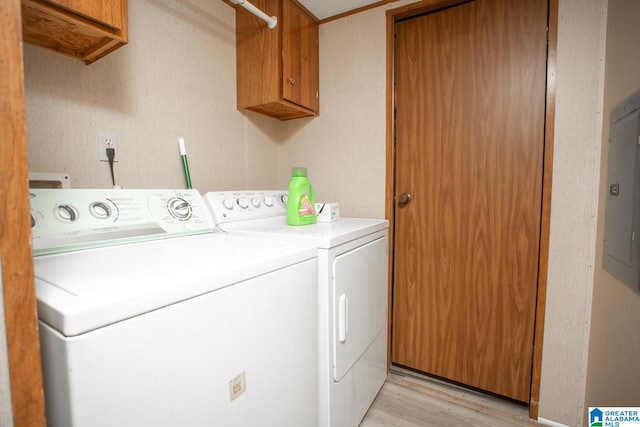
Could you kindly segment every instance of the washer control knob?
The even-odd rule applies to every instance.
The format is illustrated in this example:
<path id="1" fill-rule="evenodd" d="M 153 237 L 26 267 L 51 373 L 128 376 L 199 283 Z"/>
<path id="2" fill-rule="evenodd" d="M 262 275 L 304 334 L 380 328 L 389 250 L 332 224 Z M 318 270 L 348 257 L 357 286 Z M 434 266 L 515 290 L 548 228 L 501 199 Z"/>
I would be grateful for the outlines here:
<path id="1" fill-rule="evenodd" d="M 78 218 L 78 214 L 76 210 L 73 206 L 69 205 L 58 205 L 55 212 L 56 216 L 63 222 L 70 223 L 75 222 Z"/>
<path id="2" fill-rule="evenodd" d="M 92 215 L 99 219 L 106 219 L 110 217 L 112 213 L 111 209 L 106 203 L 102 202 L 95 202 L 90 205 L 90 211 Z"/>
<path id="3" fill-rule="evenodd" d="M 234 202 L 232 198 L 225 198 L 223 201 L 223 205 L 226 209 L 230 210 L 233 209 L 234 205 Z"/>
<path id="4" fill-rule="evenodd" d="M 191 217 L 192 211 L 190 204 L 182 198 L 174 197 L 169 200 L 167 204 L 169 213 L 175 218 L 182 221 L 188 220 Z"/>
<path id="5" fill-rule="evenodd" d="M 237 204 L 241 207 L 239 208 L 245 209 L 249 207 L 249 204 L 246 198 L 242 197 L 240 197 L 239 199 L 238 197 Z"/>
<path id="6" fill-rule="evenodd" d="M 274 204 L 274 203 L 273 199 L 269 196 L 265 196 L 264 200 L 264 204 L 268 207 L 272 207 Z"/>
<path id="7" fill-rule="evenodd" d="M 252 205 L 257 208 L 260 207 L 261 203 L 261 200 L 258 198 L 252 198 Z"/>

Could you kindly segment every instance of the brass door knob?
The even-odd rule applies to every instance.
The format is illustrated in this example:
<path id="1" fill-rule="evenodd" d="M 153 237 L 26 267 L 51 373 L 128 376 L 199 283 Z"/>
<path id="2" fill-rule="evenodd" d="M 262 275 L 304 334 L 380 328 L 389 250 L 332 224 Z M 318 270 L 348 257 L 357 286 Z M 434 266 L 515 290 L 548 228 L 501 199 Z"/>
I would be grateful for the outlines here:
<path id="1" fill-rule="evenodd" d="M 412 197 L 410 193 L 402 193 L 398 198 L 398 204 L 400 208 L 407 206 L 411 201 Z"/>

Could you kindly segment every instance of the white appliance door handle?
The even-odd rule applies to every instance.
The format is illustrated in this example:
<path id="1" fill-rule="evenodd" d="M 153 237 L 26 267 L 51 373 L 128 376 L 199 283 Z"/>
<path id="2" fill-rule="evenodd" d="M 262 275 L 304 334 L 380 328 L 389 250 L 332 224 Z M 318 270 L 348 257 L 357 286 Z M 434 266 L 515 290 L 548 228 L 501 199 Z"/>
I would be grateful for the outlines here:
<path id="1" fill-rule="evenodd" d="M 343 294 L 339 299 L 339 303 L 338 336 L 339 342 L 343 343 L 346 341 L 348 330 L 348 300 L 347 296 Z"/>

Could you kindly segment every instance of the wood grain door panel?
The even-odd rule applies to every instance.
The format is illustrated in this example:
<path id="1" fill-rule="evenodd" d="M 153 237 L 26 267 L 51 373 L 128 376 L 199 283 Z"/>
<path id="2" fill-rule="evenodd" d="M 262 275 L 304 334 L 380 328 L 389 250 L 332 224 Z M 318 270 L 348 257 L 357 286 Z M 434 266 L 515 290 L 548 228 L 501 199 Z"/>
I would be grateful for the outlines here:
<path id="1" fill-rule="evenodd" d="M 538 0 L 480 0 L 396 23 L 396 196 L 407 191 L 413 197 L 406 207 L 396 206 L 392 362 L 525 402 L 529 401 L 540 229 L 545 105 L 546 47 L 546 3 Z"/>

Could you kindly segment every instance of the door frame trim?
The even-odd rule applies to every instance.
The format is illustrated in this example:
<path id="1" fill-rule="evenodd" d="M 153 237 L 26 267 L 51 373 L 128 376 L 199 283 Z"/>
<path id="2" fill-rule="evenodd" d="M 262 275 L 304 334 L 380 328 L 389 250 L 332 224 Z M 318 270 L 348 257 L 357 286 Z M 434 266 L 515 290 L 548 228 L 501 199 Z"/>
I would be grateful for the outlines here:
<path id="1" fill-rule="evenodd" d="M 529 418 L 538 420 L 545 312 L 549 251 L 554 134 L 556 86 L 557 33 L 558 21 L 558 0 L 548 0 L 546 92 L 542 196 L 537 295 L 535 314 L 532 370 L 529 407 Z M 394 239 L 395 205 L 394 200 L 395 172 L 395 142 L 394 137 L 395 119 L 394 115 L 395 43 L 394 29 L 396 21 L 410 17 L 465 3 L 471 0 L 423 0 L 408 5 L 388 10 L 386 14 L 386 151 L 385 216 L 389 221 L 389 269 L 388 344 L 388 362 L 390 367 L 391 359 L 391 332 L 393 293 Z"/>
<path id="2" fill-rule="evenodd" d="M 6 355 L 0 353 L 0 357 L 7 357 L 10 394 L 11 416 L 14 427 L 42 427 L 46 426 L 38 328 L 29 214 L 29 203 L 24 80 L 22 44 L 21 0 L 0 1 L 0 75 L 7 77 L 0 80 L 0 97 L 4 100 L 0 105 L 0 172 L 0 204 L 3 214 L 0 218 L 0 290 L 3 294 L 4 324 L 6 335 Z M 5 405 L 0 409 L 7 410 Z"/>

